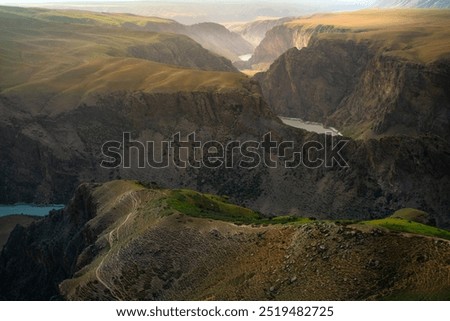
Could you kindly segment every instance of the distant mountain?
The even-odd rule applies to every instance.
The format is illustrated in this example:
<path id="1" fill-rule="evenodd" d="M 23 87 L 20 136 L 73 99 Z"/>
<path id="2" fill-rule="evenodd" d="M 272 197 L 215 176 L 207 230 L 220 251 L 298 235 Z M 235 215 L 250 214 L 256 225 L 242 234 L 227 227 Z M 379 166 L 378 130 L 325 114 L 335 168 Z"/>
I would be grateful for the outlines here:
<path id="1" fill-rule="evenodd" d="M 374 3 L 373 7 L 383 7 L 387 8 L 392 7 L 397 7 L 420 8 L 450 8 L 450 0 L 379 0 Z"/>

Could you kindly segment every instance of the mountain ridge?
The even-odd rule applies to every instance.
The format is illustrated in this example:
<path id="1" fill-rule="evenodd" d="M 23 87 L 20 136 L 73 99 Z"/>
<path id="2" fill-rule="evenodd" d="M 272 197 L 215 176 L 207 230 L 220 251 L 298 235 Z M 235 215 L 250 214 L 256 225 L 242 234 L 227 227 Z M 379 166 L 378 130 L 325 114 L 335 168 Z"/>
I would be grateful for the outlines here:
<path id="1" fill-rule="evenodd" d="M 65 24 L 93 26 L 123 30 L 152 32 L 161 33 L 172 33 L 186 36 L 195 41 L 208 50 L 233 61 L 238 61 L 240 55 L 247 54 L 253 51 L 253 46 L 237 34 L 230 31 L 220 24 L 214 23 L 201 23 L 193 25 L 184 25 L 179 23 L 174 20 L 156 17 L 152 17 L 129 14 L 94 12 L 79 10 L 54 10 L 35 8 L 37 9 L 13 7 L 0 7 L 5 11 L 27 18 L 37 19 L 44 22 Z"/>
<path id="2" fill-rule="evenodd" d="M 352 12 L 315 14 L 310 16 L 292 19 L 269 30 L 264 38 L 256 48 L 254 54 L 248 63 L 248 67 L 254 65 L 254 69 L 265 71 L 273 61 L 289 49 L 295 47 L 299 50 L 306 47 L 315 39 L 343 39 L 359 42 L 370 41 L 375 47 L 384 48 L 387 54 L 417 62 L 428 63 L 449 56 L 450 48 L 448 44 L 449 16 L 449 10 L 427 9 L 367 9 Z M 429 32 L 424 32 L 421 28 L 422 24 L 428 27 Z"/>
<path id="3" fill-rule="evenodd" d="M 448 298 L 450 288 L 445 260 L 449 247 L 449 241 L 395 233 L 378 228 L 360 228 L 324 222 L 282 224 L 270 224 L 266 226 L 237 225 L 232 223 L 190 216 L 176 210 L 170 200 L 180 200 L 198 206 L 199 212 L 210 210 L 222 202 L 220 197 L 185 191 L 193 200 L 183 198 L 171 191 L 145 188 L 135 182 L 115 181 L 103 185 L 93 184 L 80 186 L 67 208 L 25 228 L 19 227 L 14 230 L 0 257 L 0 292 L 4 299 L 43 299 L 56 298 L 70 300 L 173 300 L 181 299 L 251 300 L 362 300 L 410 297 L 425 299 Z M 226 216 L 238 210 L 245 216 L 245 209 L 227 205 Z M 321 277 L 322 282 L 317 282 L 316 275 Z M 428 277 L 433 269 L 433 278 Z M 384 282 L 378 282 L 381 275 Z"/>

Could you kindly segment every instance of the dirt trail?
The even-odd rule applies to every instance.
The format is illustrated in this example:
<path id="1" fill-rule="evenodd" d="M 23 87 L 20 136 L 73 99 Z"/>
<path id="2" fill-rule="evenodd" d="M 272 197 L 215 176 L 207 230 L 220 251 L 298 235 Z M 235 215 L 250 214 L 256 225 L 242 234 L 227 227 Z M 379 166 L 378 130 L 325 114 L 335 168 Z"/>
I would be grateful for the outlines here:
<path id="1" fill-rule="evenodd" d="M 137 213 L 137 209 L 139 202 L 138 198 L 135 191 L 131 191 L 125 195 L 122 195 L 119 202 L 125 201 L 123 200 L 130 197 L 132 202 L 132 206 L 131 210 L 128 214 L 125 219 L 118 227 L 114 229 L 108 234 L 109 250 L 102 259 L 95 272 L 97 278 L 100 283 L 108 289 L 113 297 L 117 300 L 123 300 L 125 296 L 121 293 L 119 289 L 113 289 L 113 286 L 108 285 L 108 284 L 101 276 L 101 270 L 103 266 L 105 261 L 109 256 L 114 247 L 115 240 L 114 239 L 114 234 L 116 234 L 116 238 L 117 242 L 120 241 L 120 237 L 119 232 L 121 227 L 125 225 L 129 220 L 132 215 Z"/>

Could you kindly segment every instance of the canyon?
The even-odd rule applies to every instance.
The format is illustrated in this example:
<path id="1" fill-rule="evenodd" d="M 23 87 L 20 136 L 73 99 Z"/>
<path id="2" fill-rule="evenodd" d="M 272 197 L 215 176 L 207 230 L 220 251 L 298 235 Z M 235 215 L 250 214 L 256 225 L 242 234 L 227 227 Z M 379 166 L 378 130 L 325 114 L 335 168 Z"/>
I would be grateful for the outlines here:
<path id="1" fill-rule="evenodd" d="M 0 7 L 0 138 L 0 204 L 13 204 L 18 202 L 68 205 L 41 219 L 30 217 L 2 217 L 2 251 L 0 257 L 0 298 L 7 300 L 249 300 L 325 300 L 448 299 L 448 230 L 450 226 L 450 123 L 450 55 L 448 10 L 368 10 L 238 24 L 228 29 L 212 22 L 188 26 L 169 19 L 109 13 Z M 161 169 L 139 166 L 135 149 L 129 168 L 99 166 L 106 159 L 101 149 L 108 141 L 121 141 L 125 132 L 135 141 L 152 142 L 157 146 L 179 133 L 183 138 L 194 132 L 200 142 L 213 141 L 225 145 L 232 141 L 259 143 L 268 132 L 276 142 L 290 142 L 299 147 L 314 141 L 327 150 L 343 145 L 339 151 L 346 165 L 319 149 L 313 154 L 332 166 L 283 166 L 296 154 L 264 149 L 261 158 L 275 160 L 276 166 L 241 167 L 246 157 L 237 153 L 233 166 L 216 168 L 171 166 Z M 342 135 L 329 136 L 286 125 L 279 116 L 296 118 L 333 127 Z M 250 69 L 257 73 L 251 78 L 237 69 Z M 249 61 L 239 61 L 239 57 L 250 53 L 257 46 Z M 398 210 L 409 213 L 399 218 Z"/>

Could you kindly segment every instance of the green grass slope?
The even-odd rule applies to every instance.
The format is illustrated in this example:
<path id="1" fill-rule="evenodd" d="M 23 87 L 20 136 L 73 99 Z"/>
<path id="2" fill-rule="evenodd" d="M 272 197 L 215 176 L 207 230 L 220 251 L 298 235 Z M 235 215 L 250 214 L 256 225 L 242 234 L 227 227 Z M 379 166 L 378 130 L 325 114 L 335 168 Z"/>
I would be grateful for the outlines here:
<path id="1" fill-rule="evenodd" d="M 307 218 L 288 216 L 282 216 L 271 218 L 264 217 L 258 213 L 246 208 L 230 203 L 224 197 L 208 194 L 204 194 L 190 190 L 175 190 L 170 192 L 169 196 L 166 201 L 170 208 L 177 211 L 190 216 L 225 221 L 240 224 L 269 225 L 272 224 L 295 224 L 319 223 L 321 222 Z M 450 240 L 450 232 L 431 226 L 412 221 L 411 219 L 423 216 L 425 212 L 413 209 L 406 209 L 395 212 L 393 216 L 384 219 L 365 221 L 356 224 L 380 227 L 396 232 L 401 232 Z M 338 221 L 327 221 L 334 223 L 348 225 L 355 222 L 349 221 L 342 220 Z M 409 219 L 398 217 L 403 214 L 411 218 Z"/>
<path id="2" fill-rule="evenodd" d="M 173 190 L 166 202 L 173 209 L 184 214 L 195 217 L 219 220 L 240 224 L 252 224 L 256 225 L 279 224 L 292 224 L 290 223 L 302 224 L 312 222 L 312 219 L 290 216 L 282 216 L 270 218 L 264 217 L 259 213 L 246 208 L 231 203 L 227 201 L 226 197 L 209 194 L 204 194 L 190 190 Z"/>
<path id="3" fill-rule="evenodd" d="M 388 218 L 361 222 L 360 224 L 368 225 L 373 226 L 385 228 L 392 231 L 399 232 L 414 234 L 445 239 L 450 240 L 450 232 L 445 230 L 440 229 L 435 227 L 399 218 L 390 217 Z"/>

